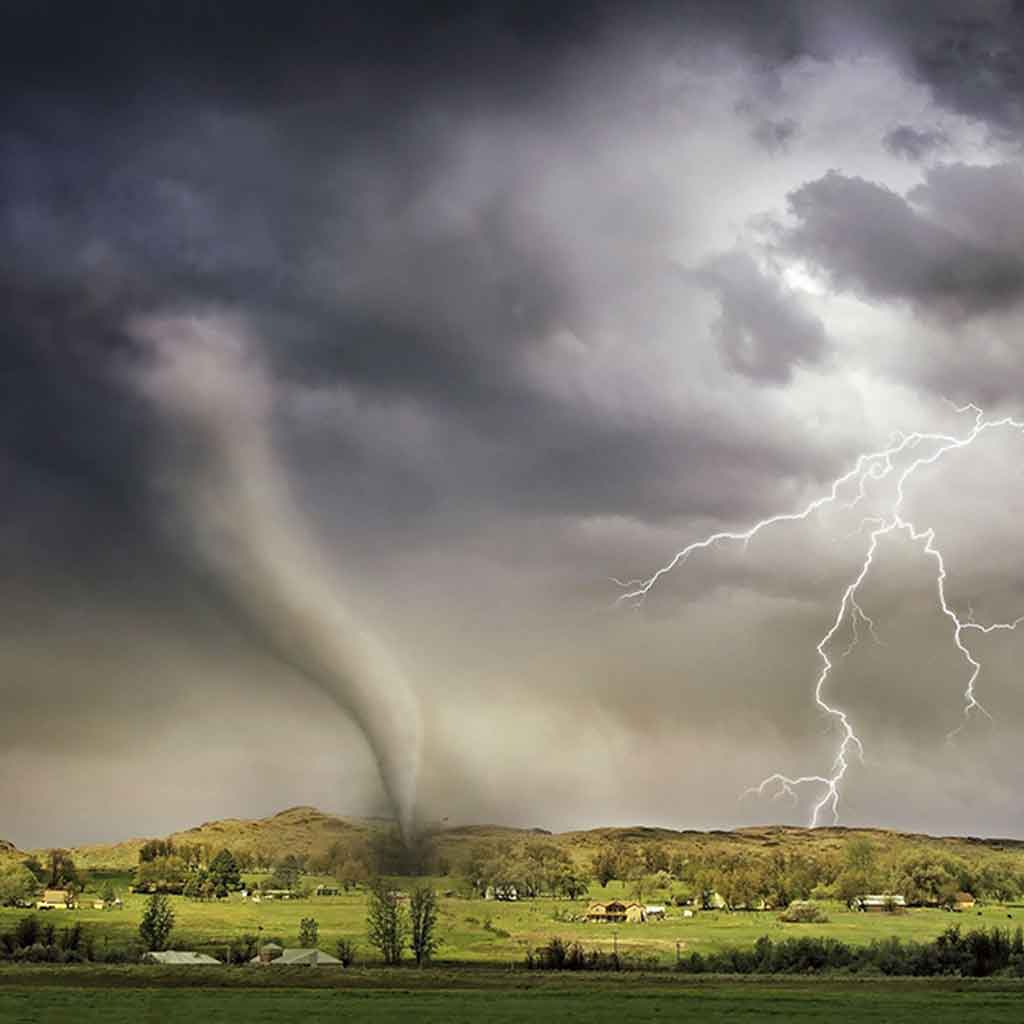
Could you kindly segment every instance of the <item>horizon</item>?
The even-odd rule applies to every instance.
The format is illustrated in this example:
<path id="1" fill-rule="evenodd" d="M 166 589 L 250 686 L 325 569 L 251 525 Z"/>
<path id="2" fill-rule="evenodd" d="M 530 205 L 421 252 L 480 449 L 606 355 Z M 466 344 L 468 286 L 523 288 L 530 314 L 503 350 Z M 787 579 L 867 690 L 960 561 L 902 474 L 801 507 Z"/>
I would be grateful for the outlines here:
<path id="1" fill-rule="evenodd" d="M 822 833 L 871 832 L 909 838 L 919 837 L 935 840 L 975 840 L 987 843 L 1024 843 L 1024 837 L 949 833 L 939 834 L 901 829 L 897 827 L 859 824 L 820 825 L 816 826 L 770 822 L 737 826 L 731 828 L 686 826 L 682 827 L 637 822 L 607 823 L 575 827 L 559 828 L 537 825 L 511 824 L 492 821 L 470 821 L 448 824 L 439 821 L 432 824 L 420 824 L 419 831 L 430 835 L 473 829 L 494 829 L 559 836 L 610 830 L 649 830 L 678 835 L 724 835 L 765 832 L 780 830 L 788 832 Z M 358 823 L 386 823 L 397 827 L 397 821 L 394 817 L 363 816 L 323 810 L 312 805 L 298 804 L 252 818 L 227 815 L 168 829 L 165 833 L 112 836 L 84 841 L 66 841 L 22 844 L 0 834 L 0 842 L 9 841 L 19 853 L 52 849 L 78 849 L 86 847 L 102 847 L 166 837 L 230 821 L 250 824 L 266 822 L 296 811 L 312 811 L 327 818 L 338 818 Z"/>

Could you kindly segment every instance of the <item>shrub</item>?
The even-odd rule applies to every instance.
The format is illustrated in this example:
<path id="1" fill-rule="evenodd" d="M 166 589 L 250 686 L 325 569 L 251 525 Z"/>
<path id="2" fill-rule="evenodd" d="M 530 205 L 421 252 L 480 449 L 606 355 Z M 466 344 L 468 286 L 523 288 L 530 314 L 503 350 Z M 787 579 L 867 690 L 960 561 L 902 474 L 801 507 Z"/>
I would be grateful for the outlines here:
<path id="1" fill-rule="evenodd" d="M 779 920 L 789 923 L 828 923 L 829 918 L 822 908 L 812 903 L 800 902 L 795 902 L 785 911 L 779 915 Z"/>

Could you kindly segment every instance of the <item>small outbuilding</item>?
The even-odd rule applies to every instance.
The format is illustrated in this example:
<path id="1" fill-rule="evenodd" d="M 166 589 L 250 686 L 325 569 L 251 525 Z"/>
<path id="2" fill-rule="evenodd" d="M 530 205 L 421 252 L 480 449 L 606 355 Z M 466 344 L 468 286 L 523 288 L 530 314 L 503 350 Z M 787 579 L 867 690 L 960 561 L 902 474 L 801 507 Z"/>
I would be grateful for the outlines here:
<path id="1" fill-rule="evenodd" d="M 146 953 L 143 958 L 143 962 L 152 964 L 175 965 L 217 965 L 221 962 L 209 955 L 193 951 L 186 951 L 171 950 L 167 951 L 154 951 Z"/>
<path id="2" fill-rule="evenodd" d="M 274 946 L 273 950 L 279 950 L 276 956 L 267 955 L 272 943 L 261 950 L 261 954 L 249 961 L 255 964 L 272 965 L 343 966 L 339 959 L 316 948 L 284 948 Z"/>
<path id="3" fill-rule="evenodd" d="M 518 891 L 515 885 L 488 885 L 485 891 L 484 897 L 486 900 L 507 901 L 518 901 Z"/>
<path id="4" fill-rule="evenodd" d="M 952 906 L 955 911 L 965 911 L 973 909 L 976 905 L 976 899 L 972 894 L 965 892 L 959 892 L 954 895 Z"/>
<path id="5" fill-rule="evenodd" d="M 666 916 L 666 907 L 663 905 L 648 905 L 644 907 L 647 920 L 663 920 Z"/>
<path id="6" fill-rule="evenodd" d="M 906 901 L 904 896 L 900 894 L 864 894 L 853 898 L 849 903 L 850 909 L 876 913 L 893 912 L 906 908 Z"/>

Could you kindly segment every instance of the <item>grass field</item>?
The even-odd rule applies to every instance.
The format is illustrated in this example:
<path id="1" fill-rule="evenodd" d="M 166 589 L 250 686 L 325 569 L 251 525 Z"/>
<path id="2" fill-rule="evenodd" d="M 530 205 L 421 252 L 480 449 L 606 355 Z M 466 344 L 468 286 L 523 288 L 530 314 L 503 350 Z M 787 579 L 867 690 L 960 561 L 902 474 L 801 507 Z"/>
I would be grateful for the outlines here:
<path id="1" fill-rule="evenodd" d="M 727 947 L 750 947 L 762 934 L 776 939 L 797 935 L 826 935 L 857 945 L 890 936 L 924 941 L 932 939 L 953 923 L 965 928 L 998 926 L 1013 928 L 1024 923 L 1024 906 L 989 906 L 969 913 L 955 914 L 933 909 L 913 909 L 901 914 L 864 914 L 850 911 L 840 904 L 827 904 L 828 924 L 784 924 L 774 912 L 700 912 L 688 920 L 674 907 L 665 921 L 610 926 L 567 920 L 583 913 L 587 900 L 539 899 L 514 903 L 441 896 L 439 903 L 440 960 L 498 964 L 521 963 L 526 949 L 544 944 L 553 935 L 582 942 L 585 946 L 653 956 L 666 965 L 675 959 L 677 942 L 682 953 L 709 952 Z M 360 890 L 341 896 L 255 903 L 234 895 L 223 901 L 199 902 L 172 896 L 176 922 L 171 947 L 221 953 L 226 945 L 246 933 L 296 943 L 300 919 L 312 915 L 320 925 L 320 947 L 330 952 L 340 937 L 355 941 L 361 961 L 375 959 L 365 940 L 366 897 Z M 127 948 L 134 942 L 146 897 L 127 893 L 127 877 L 118 880 L 126 903 L 123 911 L 92 910 L 86 893 L 81 910 L 53 910 L 40 917 L 60 927 L 77 920 L 95 937 L 97 947 Z M 621 885 L 611 882 L 605 890 L 593 885 L 591 897 L 605 899 L 624 894 Z M 26 911 L 0 909 L 0 931 L 12 926 Z M 451 882 L 446 879 L 431 880 L 442 893 Z M 407 888 L 414 880 L 404 879 L 396 883 Z M 305 882 L 313 887 L 319 879 L 309 878 Z"/>
<path id="2" fill-rule="evenodd" d="M 1020 1020 L 1024 985 L 1007 981 L 968 982 L 945 979 L 791 980 L 680 979 L 677 975 L 526 976 L 493 970 L 450 972 L 433 970 L 290 972 L 270 978 L 271 971 L 211 968 L 195 988 L 196 976 L 137 967 L 112 969 L 86 968 L 0 968 L 0 1021 L 21 1024 L 136 1024 L 140 1022 L 268 1022 L 301 1021 L 308 1024 L 330 1021 L 507 1022 L 550 1020 L 601 1022 L 674 1020 L 712 1022 L 744 1020 L 801 1020 L 910 1022 L 926 1019 L 935 1024 L 973 1020 L 997 1023 Z"/>

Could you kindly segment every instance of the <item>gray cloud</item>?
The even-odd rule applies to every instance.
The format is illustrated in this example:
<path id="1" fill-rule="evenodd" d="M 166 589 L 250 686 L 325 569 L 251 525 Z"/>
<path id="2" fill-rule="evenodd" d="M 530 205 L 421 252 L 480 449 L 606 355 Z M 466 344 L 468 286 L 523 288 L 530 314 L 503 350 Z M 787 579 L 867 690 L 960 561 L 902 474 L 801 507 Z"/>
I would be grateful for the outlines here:
<path id="1" fill-rule="evenodd" d="M 885 148 L 894 155 L 914 161 L 920 161 L 948 147 L 949 143 L 948 137 L 941 129 L 917 129 L 910 125 L 900 124 L 888 131 L 882 141 Z"/>
<path id="2" fill-rule="evenodd" d="M 801 307 L 799 300 L 784 289 L 780 282 L 762 272 L 750 255 L 739 249 L 718 256 L 700 272 L 700 279 L 717 293 L 721 311 L 713 329 L 724 359 L 731 369 L 752 379 L 775 385 L 786 383 L 795 365 L 813 365 L 821 361 L 827 349 L 827 338 L 821 321 Z"/>
<path id="3" fill-rule="evenodd" d="M 788 205 L 798 224 L 784 236 L 788 251 L 823 268 L 834 287 L 883 301 L 905 300 L 936 316 L 966 317 L 1013 306 L 1024 293 L 1024 263 L 1007 236 L 1015 232 L 1014 214 L 1006 225 L 998 225 L 990 214 L 983 223 L 972 223 L 966 211 L 986 212 L 1016 202 L 1024 180 L 1018 169 L 1010 167 L 997 171 L 985 167 L 936 168 L 926 173 L 925 183 L 904 197 L 876 183 L 833 171 L 791 193 Z"/>
<path id="4" fill-rule="evenodd" d="M 772 120 L 767 118 L 758 122 L 753 131 L 753 137 L 768 150 L 773 151 L 783 150 L 798 133 L 799 127 L 795 120 L 791 118 L 784 118 L 780 120 Z"/>

